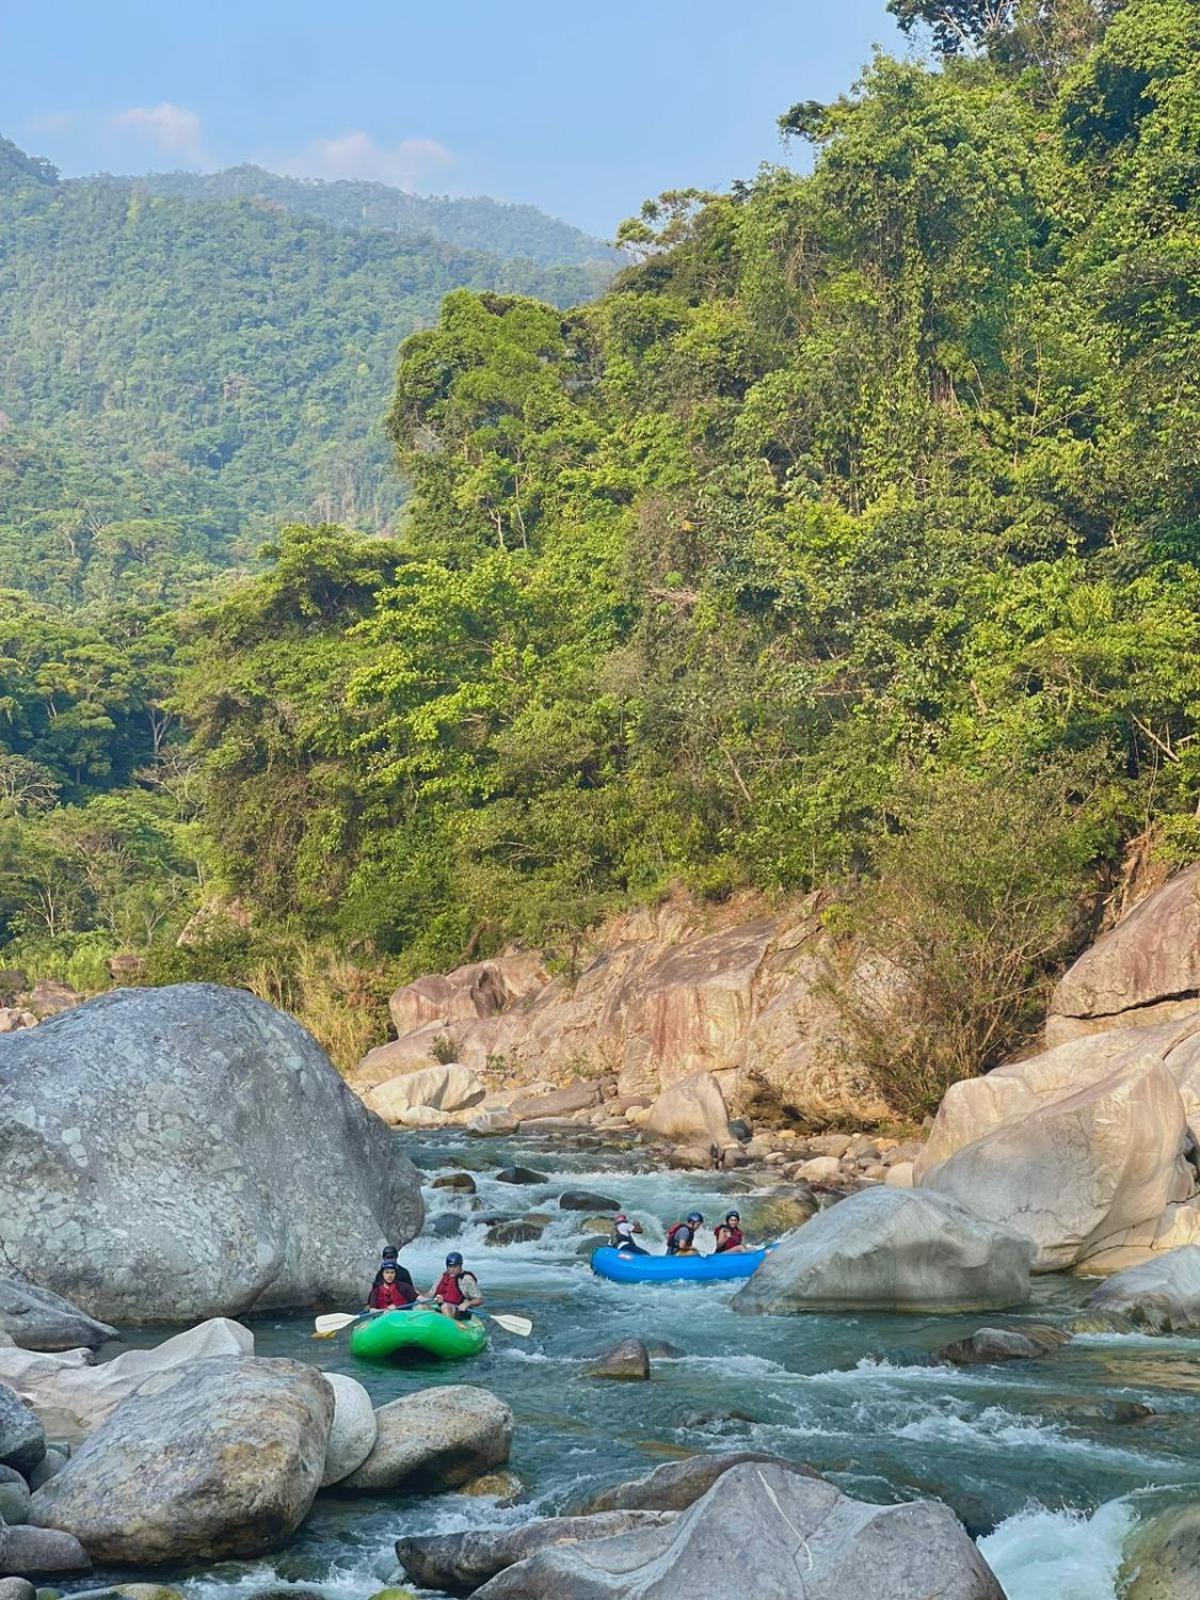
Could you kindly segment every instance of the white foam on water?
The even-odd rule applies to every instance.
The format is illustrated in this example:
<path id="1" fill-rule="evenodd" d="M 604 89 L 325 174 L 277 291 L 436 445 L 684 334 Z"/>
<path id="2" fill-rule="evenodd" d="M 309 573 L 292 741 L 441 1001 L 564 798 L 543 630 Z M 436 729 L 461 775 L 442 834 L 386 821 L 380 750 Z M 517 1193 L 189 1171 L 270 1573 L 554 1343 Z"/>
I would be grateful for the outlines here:
<path id="1" fill-rule="evenodd" d="M 1090 1439 L 1072 1437 L 1059 1425 L 1034 1417 L 1017 1415 L 1000 1406 L 990 1406 L 972 1418 L 952 1410 L 940 1410 L 912 1420 L 896 1428 L 896 1436 L 917 1442 L 977 1448 L 1035 1449 L 1056 1454 L 1081 1455 L 1094 1460 L 1162 1472 L 1164 1460 L 1134 1451 L 1100 1444 Z"/>
<path id="2" fill-rule="evenodd" d="M 1195 1355 L 1200 1352 L 1200 1338 L 1136 1332 L 1097 1332 L 1074 1333 L 1072 1343 L 1078 1345 L 1117 1348 L 1125 1347 L 1132 1348 L 1138 1347 L 1182 1351 Z"/>
<path id="3" fill-rule="evenodd" d="M 797 1382 L 807 1381 L 802 1374 L 792 1373 L 778 1363 L 768 1358 L 748 1354 L 703 1356 L 686 1354 L 678 1357 L 655 1357 L 655 1364 L 668 1363 L 675 1367 L 715 1368 L 723 1374 L 791 1379 Z"/>
<path id="4" fill-rule="evenodd" d="M 1090 1515 L 1065 1510 L 1055 1511 L 1034 1505 L 1001 1523 L 991 1534 L 979 1540 L 979 1548 L 1000 1581 L 1008 1600 L 1116 1600 L 1123 1543 L 1137 1520 L 1133 1509 L 1124 1499 L 1105 1503 Z"/>

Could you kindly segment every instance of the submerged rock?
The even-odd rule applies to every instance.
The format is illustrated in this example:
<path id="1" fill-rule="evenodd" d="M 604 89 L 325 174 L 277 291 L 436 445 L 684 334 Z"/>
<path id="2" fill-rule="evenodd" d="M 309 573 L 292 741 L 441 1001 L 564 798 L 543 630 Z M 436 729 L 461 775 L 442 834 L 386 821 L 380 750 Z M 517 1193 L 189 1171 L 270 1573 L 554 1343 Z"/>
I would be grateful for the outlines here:
<path id="1" fill-rule="evenodd" d="M 278 1547 L 304 1519 L 322 1478 L 334 1411 L 334 1391 L 319 1373 L 294 1361 L 251 1358 L 206 1359 L 150 1377 L 72 1457 L 64 1469 L 32 1497 L 31 1521 L 75 1535 L 95 1560 L 116 1564 L 151 1565 L 172 1561 L 257 1556 Z"/>
<path id="2" fill-rule="evenodd" d="M 1070 1336 L 1060 1330 L 1040 1325 L 1031 1325 L 1021 1329 L 981 1328 L 968 1337 L 941 1348 L 935 1353 L 938 1359 L 960 1366 L 990 1364 L 1019 1359 L 1036 1359 L 1069 1342 Z"/>
<path id="3" fill-rule="evenodd" d="M 955 1201 L 941 1195 L 878 1186 L 851 1196 L 786 1237 L 758 1268 L 731 1304 L 739 1312 L 785 1314 L 813 1311 L 866 1309 L 908 1312 L 994 1310 L 1024 1303 L 1029 1295 L 1032 1245 L 1024 1235 L 982 1219 Z"/>
<path id="4" fill-rule="evenodd" d="M 656 1527 L 673 1520 L 673 1513 L 620 1511 L 587 1516 L 542 1518 L 513 1529 L 502 1528 L 445 1535 L 420 1535 L 398 1539 L 395 1553 L 406 1576 L 421 1587 L 458 1595 L 469 1594 L 503 1570 L 550 1546 L 573 1545 L 649 1527 Z"/>
<path id="5" fill-rule="evenodd" d="M 120 1337 L 115 1329 L 88 1316 L 67 1299 L 15 1277 L 0 1277 L 0 1330 L 18 1347 L 32 1351 L 55 1352 L 78 1348 L 98 1348 L 106 1342 Z"/>
<path id="6" fill-rule="evenodd" d="M 207 984 L 113 991 L 33 1028 L 0 1039 L 0 1215 L 5 1259 L 22 1275 L 76 1299 L 91 1315 L 118 1322 L 148 1323 L 358 1300 L 362 1262 L 419 1234 L 423 1212 L 417 1176 L 396 1135 L 361 1105 L 311 1036 L 291 1018 L 248 993 Z"/>
<path id="7" fill-rule="evenodd" d="M 489 1391 L 466 1384 L 428 1388 L 402 1397 L 376 1410 L 377 1436 L 374 1448 L 360 1467 L 343 1481 L 343 1487 L 352 1491 L 430 1494 L 456 1488 L 507 1462 L 513 1437 L 513 1413 L 507 1404 Z"/>
<path id="8" fill-rule="evenodd" d="M 535 1242 L 540 1240 L 545 1230 L 544 1226 L 517 1219 L 499 1222 L 489 1228 L 484 1240 L 486 1246 L 493 1247 Z"/>
<path id="9" fill-rule="evenodd" d="M 1185 1331 L 1200 1327 L 1200 1246 L 1190 1245 L 1169 1252 L 1112 1276 L 1092 1293 L 1084 1304 L 1087 1312 L 1160 1332 Z"/>
<path id="10" fill-rule="evenodd" d="M 496 1181 L 514 1185 L 534 1186 L 544 1184 L 549 1181 L 548 1175 L 534 1169 L 519 1165 L 515 1165 L 498 1170 L 495 1175 Z"/>
<path id="11" fill-rule="evenodd" d="M 615 1212 L 619 1209 L 619 1202 L 604 1196 L 584 1190 L 567 1190 L 558 1197 L 560 1210 L 568 1211 Z"/>
<path id="12" fill-rule="evenodd" d="M 579 1545 L 551 1546 L 501 1572 L 476 1592 L 480 1600 L 736 1600 L 746 1597 L 807 1596 L 811 1600 L 842 1600 L 869 1594 L 871 1600 L 907 1600 L 936 1595 L 939 1600 L 1005 1600 L 1001 1587 L 958 1520 L 946 1506 L 930 1501 L 884 1506 L 851 1500 L 828 1481 L 787 1471 L 776 1465 L 748 1463 L 732 1468 L 702 1499 L 669 1523 Z"/>

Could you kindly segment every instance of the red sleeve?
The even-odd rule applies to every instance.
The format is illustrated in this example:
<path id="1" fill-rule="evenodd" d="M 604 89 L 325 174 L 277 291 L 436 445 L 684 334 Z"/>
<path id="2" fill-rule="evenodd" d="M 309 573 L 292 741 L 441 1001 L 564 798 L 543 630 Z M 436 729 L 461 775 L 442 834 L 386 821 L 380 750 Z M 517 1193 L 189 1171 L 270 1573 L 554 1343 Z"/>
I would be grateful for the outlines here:
<path id="1" fill-rule="evenodd" d="M 377 1286 L 373 1286 L 370 1291 L 368 1297 L 368 1307 L 374 1309 L 379 1309 L 380 1288 Z"/>

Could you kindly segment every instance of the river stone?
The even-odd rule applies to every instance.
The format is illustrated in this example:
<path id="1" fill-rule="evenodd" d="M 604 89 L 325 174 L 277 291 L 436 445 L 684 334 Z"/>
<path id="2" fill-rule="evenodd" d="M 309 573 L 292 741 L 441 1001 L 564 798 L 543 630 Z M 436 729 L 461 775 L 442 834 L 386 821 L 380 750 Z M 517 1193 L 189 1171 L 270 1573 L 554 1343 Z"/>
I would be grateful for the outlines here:
<path id="1" fill-rule="evenodd" d="M 568 1211 L 615 1212 L 619 1211 L 619 1202 L 604 1196 L 584 1190 L 567 1190 L 558 1197 L 560 1210 Z"/>
<path id="2" fill-rule="evenodd" d="M 18 1577 L 0 1578 L 0 1600 L 36 1600 L 37 1592 L 34 1585 L 26 1579 Z"/>
<path id="3" fill-rule="evenodd" d="M 549 1182 L 547 1174 L 525 1166 L 517 1165 L 498 1170 L 495 1175 L 496 1181 L 514 1185 L 540 1185 Z"/>
<path id="4" fill-rule="evenodd" d="M 88 1552 L 77 1538 L 65 1532 L 27 1526 L 0 1529 L 0 1574 L 34 1577 L 89 1571 L 92 1563 Z"/>
<path id="5" fill-rule="evenodd" d="M 14 1277 L 0 1277 L 0 1333 L 6 1334 L 16 1346 L 29 1350 L 55 1352 L 84 1347 L 96 1349 L 106 1342 L 121 1337 L 115 1329 L 91 1318 L 61 1296 Z"/>
<path id="6" fill-rule="evenodd" d="M 1035 1325 L 1021 1329 L 981 1328 L 968 1337 L 950 1344 L 935 1352 L 937 1359 L 961 1366 L 990 1364 L 1019 1359 L 1036 1359 L 1070 1341 L 1070 1336 L 1057 1329 Z"/>
<path id="7" fill-rule="evenodd" d="M 280 1546 L 304 1519 L 322 1478 L 334 1412 L 334 1390 L 316 1370 L 290 1360 L 231 1357 L 202 1360 L 149 1377 L 72 1456 L 65 1469 L 33 1495 L 31 1522 L 75 1534 L 95 1560 L 116 1564 L 152 1565 L 164 1562 L 257 1556 Z"/>
<path id="8" fill-rule="evenodd" d="M 477 1193 L 477 1186 L 475 1178 L 469 1173 L 464 1171 L 458 1171 L 435 1178 L 430 1186 L 435 1189 L 450 1189 L 472 1194 Z"/>
<path id="9" fill-rule="evenodd" d="M 28 1518 L 31 1490 L 25 1478 L 12 1467 L 0 1465 L 0 1526 L 24 1524 Z"/>
<path id="10" fill-rule="evenodd" d="M 421 1588 L 467 1596 L 498 1573 L 552 1545 L 573 1545 L 649 1527 L 657 1527 L 673 1520 L 674 1513 L 621 1511 L 588 1516 L 542 1518 L 515 1528 L 501 1528 L 442 1535 L 420 1535 L 401 1538 L 395 1543 L 396 1555 L 406 1576 Z"/>
<path id="11" fill-rule="evenodd" d="M 492 1247 L 534 1242 L 541 1238 L 545 1227 L 520 1220 L 498 1222 L 490 1228 L 484 1238 L 484 1245 Z"/>
<path id="12" fill-rule="evenodd" d="M 560 1089 L 537 1095 L 523 1094 L 513 1099 L 507 1107 L 508 1112 L 520 1121 L 538 1121 L 571 1117 L 576 1113 L 592 1109 L 601 1103 L 601 1088 L 598 1083 L 581 1081 Z"/>
<path id="13" fill-rule="evenodd" d="M 46 1451 L 46 1436 L 44 1426 L 35 1413 L 13 1389 L 0 1381 L 0 1464 L 10 1467 L 25 1476 L 43 1459 Z"/>
<path id="14" fill-rule="evenodd" d="M 630 1338 L 620 1342 L 593 1358 L 591 1364 L 584 1369 L 584 1376 L 592 1378 L 644 1381 L 650 1378 L 650 1361 L 646 1346 L 641 1340 Z"/>
<path id="15" fill-rule="evenodd" d="M 525 1493 L 525 1487 L 519 1476 L 508 1467 L 484 1473 L 461 1486 L 459 1492 L 470 1497 L 494 1499 L 500 1506 L 514 1505 Z"/>
<path id="16" fill-rule="evenodd" d="M 732 1303 L 734 1311 L 781 1314 L 836 1310 L 875 1310 L 919 1313 L 1002 1309 L 1025 1302 L 1029 1297 L 1032 1244 L 1022 1233 L 989 1223 L 949 1197 L 920 1190 L 905 1191 L 878 1186 L 856 1193 L 785 1238 L 761 1264 Z"/>
<path id="17" fill-rule="evenodd" d="M 815 1195 L 805 1186 L 798 1186 L 795 1192 L 774 1195 L 747 1203 L 746 1210 L 752 1209 L 753 1224 L 757 1235 L 775 1239 L 808 1223 L 819 1209 Z"/>
<path id="18" fill-rule="evenodd" d="M 464 1217 L 456 1213 L 440 1213 L 428 1220 L 425 1231 L 428 1236 L 444 1239 L 457 1237 L 465 1225 Z"/>
<path id="19" fill-rule="evenodd" d="M 734 1467 L 700 1500 L 670 1523 L 580 1545 L 552 1546 L 503 1571 L 476 1592 L 480 1600 L 712 1600 L 803 1595 L 806 1600 L 912 1600 L 936 1595 L 939 1600 L 1004 1600 L 1003 1591 L 961 1524 L 947 1506 L 927 1501 L 885 1506 L 852 1500 L 826 1479 L 789 1472 L 778 1465 L 747 1463 Z"/>
<path id="20" fill-rule="evenodd" d="M 419 1234 L 423 1213 L 417 1177 L 399 1139 L 356 1098 L 310 1035 L 293 1019 L 244 991 L 207 983 L 110 992 L 38 1026 L 0 1039 L 0 1251 L 15 1272 L 77 1300 L 89 1314 L 120 1323 L 180 1322 L 208 1316 L 359 1301 L 362 1262 Z"/>
<path id="21" fill-rule="evenodd" d="M 377 1420 L 371 1399 L 365 1387 L 351 1376 L 326 1371 L 323 1376 L 334 1392 L 334 1411 L 320 1487 L 324 1488 L 339 1482 L 363 1464 L 373 1449 L 377 1435 Z"/>
<path id="22" fill-rule="evenodd" d="M 1192 1245 L 1167 1252 L 1156 1258 L 1114 1275 L 1093 1292 L 1085 1303 L 1085 1310 L 1157 1332 L 1186 1331 L 1200 1327 L 1200 1246 Z"/>
<path id="23" fill-rule="evenodd" d="M 774 1467 L 782 1471 L 812 1476 L 811 1468 L 765 1452 L 742 1451 L 719 1454 L 699 1453 L 682 1460 L 667 1462 L 641 1478 L 619 1483 L 582 1501 L 576 1509 L 579 1514 L 633 1510 L 682 1511 L 704 1496 L 722 1476 L 734 1468 L 748 1463 Z"/>
<path id="24" fill-rule="evenodd" d="M 29 1475 L 28 1482 L 31 1491 L 35 1491 L 61 1471 L 69 1459 L 69 1455 L 65 1449 L 55 1446 L 47 1445 L 46 1454 Z"/>
<path id="25" fill-rule="evenodd" d="M 345 1489 L 373 1493 L 383 1491 L 407 1494 L 428 1494 L 453 1489 L 508 1461 L 513 1435 L 513 1413 L 506 1403 L 488 1391 L 468 1384 L 435 1387 L 408 1394 L 377 1409 L 377 1443 L 363 1464 L 342 1482 Z"/>
<path id="26" fill-rule="evenodd" d="M 253 1355 L 254 1341 L 249 1330 L 229 1319 L 216 1317 L 150 1348 L 125 1350 L 110 1362 L 94 1365 L 87 1351 L 54 1354 L 0 1349 L 0 1377 L 30 1396 L 31 1402 L 53 1437 L 73 1443 L 80 1442 L 153 1374 L 211 1357 Z"/>
<path id="27" fill-rule="evenodd" d="M 1140 1523 L 1125 1542 L 1121 1575 L 1127 1585 L 1119 1590 L 1124 1600 L 1197 1600 L 1200 1595 L 1200 1505 L 1193 1504 L 1167 1510 Z"/>

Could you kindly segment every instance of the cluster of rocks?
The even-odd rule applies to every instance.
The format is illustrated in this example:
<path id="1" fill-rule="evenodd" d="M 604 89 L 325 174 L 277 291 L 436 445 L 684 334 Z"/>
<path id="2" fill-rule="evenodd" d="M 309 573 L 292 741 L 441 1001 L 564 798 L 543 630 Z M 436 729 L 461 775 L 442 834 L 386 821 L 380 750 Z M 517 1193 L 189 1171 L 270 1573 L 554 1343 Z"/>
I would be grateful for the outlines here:
<path id="1" fill-rule="evenodd" d="M 952 1511 L 927 1500 L 886 1507 L 850 1498 L 809 1468 L 766 1454 L 742 1453 L 723 1456 L 698 1456 L 665 1465 L 641 1480 L 614 1486 L 573 1511 L 520 1526 L 400 1539 L 395 1550 L 408 1579 L 421 1587 L 488 1600 L 602 1600 L 641 1596 L 648 1600 L 687 1600 L 701 1594 L 723 1600 L 748 1593 L 826 1595 L 859 1594 L 869 1573 L 873 1600 L 911 1600 L 914 1595 L 936 1593 L 944 1600 L 1004 1600 L 999 1582 Z"/>
<path id="2" fill-rule="evenodd" d="M 0 973 L 0 1034 L 7 1034 L 19 1029 L 35 1027 L 44 1020 L 81 1003 L 82 997 L 71 985 L 53 980 L 41 980 L 31 983 L 26 973 L 18 969 L 2 969 Z"/>
<path id="3" fill-rule="evenodd" d="M 466 1487 L 507 1463 L 514 1431 L 510 1407 L 488 1391 L 465 1385 L 428 1388 L 376 1408 L 357 1380 L 289 1360 L 256 1358 L 251 1332 L 233 1322 L 213 1321 L 147 1350 L 131 1351 L 97 1367 L 90 1349 L 40 1353 L 10 1344 L 0 1350 L 0 1577 L 37 1577 L 86 1571 L 93 1562 L 131 1566 L 257 1556 L 280 1547 L 302 1522 L 318 1492 L 425 1495 Z"/>

